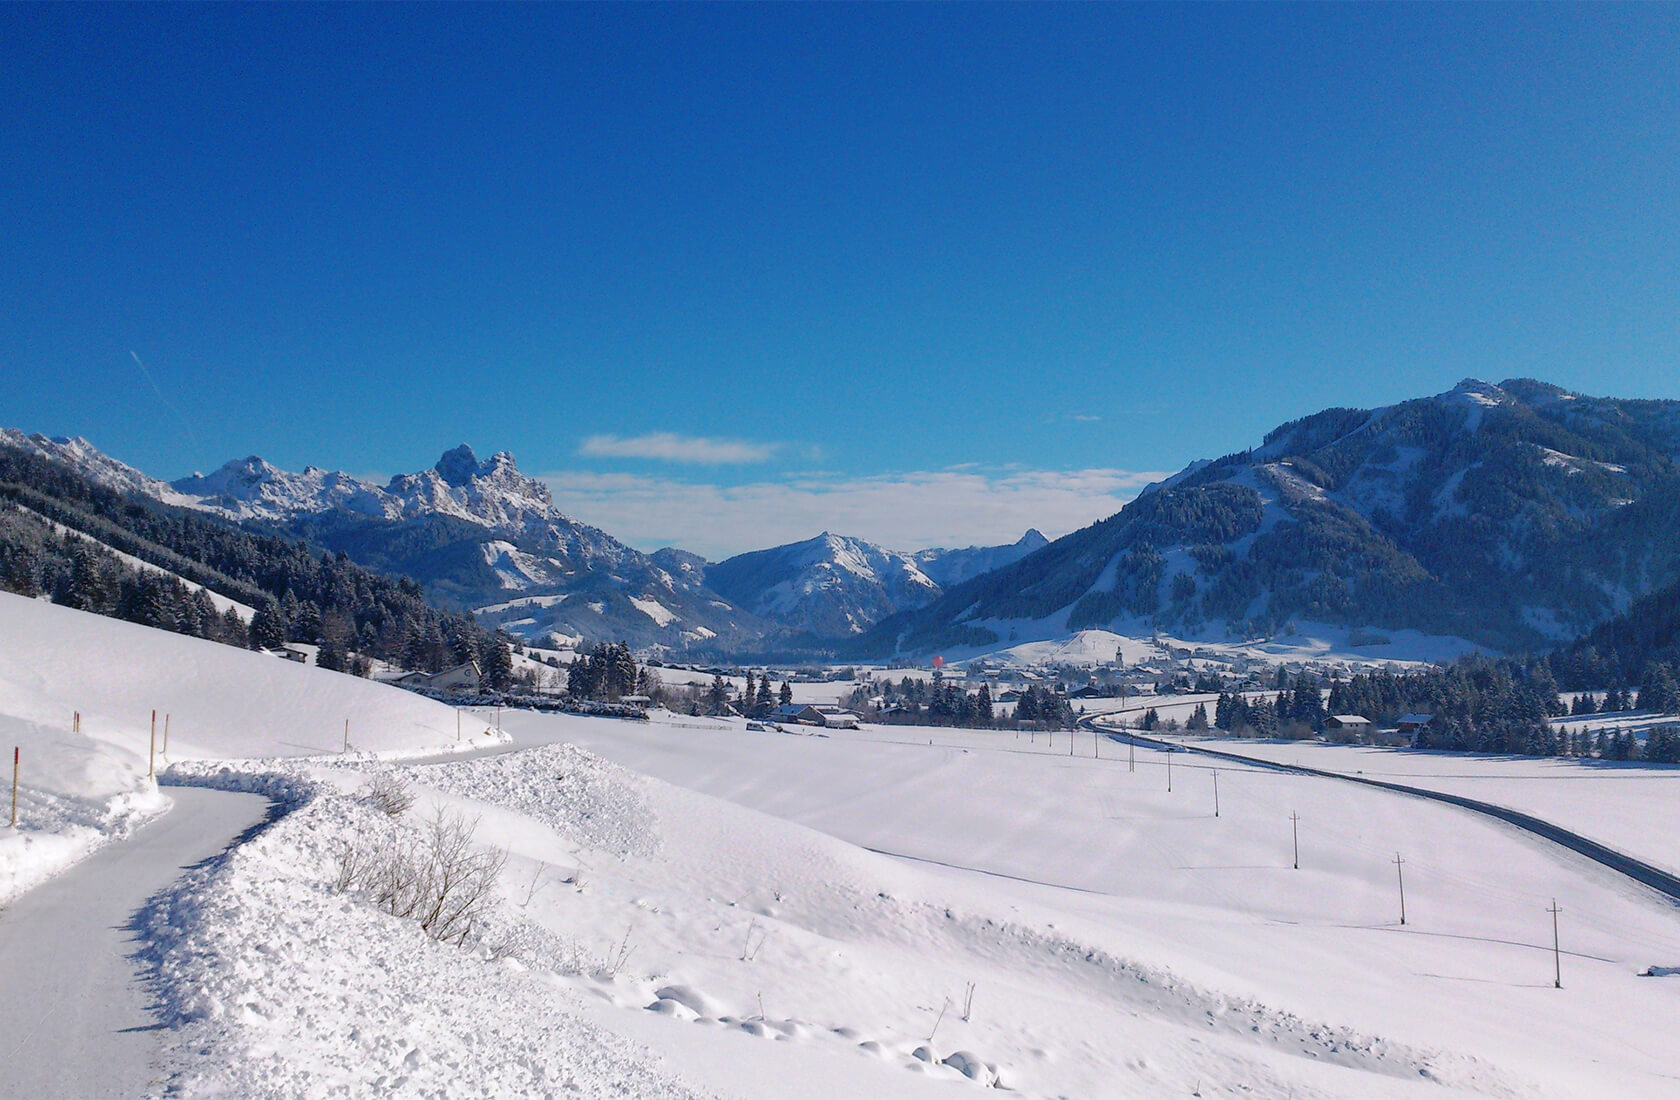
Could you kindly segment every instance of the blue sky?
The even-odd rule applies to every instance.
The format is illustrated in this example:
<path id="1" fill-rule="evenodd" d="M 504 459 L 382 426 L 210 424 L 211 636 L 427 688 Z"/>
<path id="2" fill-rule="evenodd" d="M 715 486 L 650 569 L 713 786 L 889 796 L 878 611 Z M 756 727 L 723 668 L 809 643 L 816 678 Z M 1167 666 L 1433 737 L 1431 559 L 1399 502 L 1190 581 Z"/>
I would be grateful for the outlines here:
<path id="1" fill-rule="evenodd" d="M 1536 376 L 1583 392 L 1680 398 L 1680 7 L 1662 6 L 409 6 L 11 6 L 0 13 L 0 424 L 80 436 L 152 474 L 171 478 L 245 455 L 380 475 L 424 467 L 456 443 L 512 452 L 577 516 L 647 548 L 671 541 L 714 556 L 836 529 L 903 547 L 1013 539 L 1030 523 L 1054 536 L 1108 514 L 1155 473 L 1251 444 L 1277 423 L 1331 405 L 1372 406 L 1449 388 L 1463 377 Z"/>

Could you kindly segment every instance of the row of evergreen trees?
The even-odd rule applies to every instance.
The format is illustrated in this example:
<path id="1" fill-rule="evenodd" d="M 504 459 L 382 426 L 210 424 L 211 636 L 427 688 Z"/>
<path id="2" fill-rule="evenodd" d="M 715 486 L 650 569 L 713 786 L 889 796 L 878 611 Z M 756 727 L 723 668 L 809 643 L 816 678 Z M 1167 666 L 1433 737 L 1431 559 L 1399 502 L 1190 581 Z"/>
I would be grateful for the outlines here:
<path id="1" fill-rule="evenodd" d="M 876 720 L 912 724 L 972 728 L 992 728 L 1002 724 L 1012 728 L 1023 723 L 1060 728 L 1071 726 L 1076 716 L 1066 699 L 1048 687 L 1033 685 L 1023 691 L 1008 717 L 999 708 L 986 684 L 971 692 L 940 679 L 930 681 L 905 676 L 897 685 L 884 678 L 859 687 L 844 700 L 847 706 Z"/>
<path id="2" fill-rule="evenodd" d="M 1431 716 L 1414 734 L 1414 747 L 1478 752 L 1577 756 L 1665 761 L 1678 750 L 1663 735 L 1640 749 L 1630 733 L 1590 736 L 1556 729 L 1549 720 L 1572 712 L 1562 701 L 1546 663 L 1472 657 L 1444 667 L 1400 674 L 1376 671 L 1330 681 L 1326 706 L 1323 681 L 1304 673 L 1292 680 L 1280 672 L 1276 697 L 1249 699 L 1236 692 L 1219 694 L 1213 724 L 1232 733 L 1266 737 L 1322 734 L 1331 714 L 1356 714 L 1380 725 L 1393 725 L 1408 713 Z M 1667 665 L 1654 665 L 1637 695 L 1614 688 L 1601 705 L 1579 698 L 1572 711 L 1577 715 L 1633 711 L 1680 714 L 1680 685 Z"/>

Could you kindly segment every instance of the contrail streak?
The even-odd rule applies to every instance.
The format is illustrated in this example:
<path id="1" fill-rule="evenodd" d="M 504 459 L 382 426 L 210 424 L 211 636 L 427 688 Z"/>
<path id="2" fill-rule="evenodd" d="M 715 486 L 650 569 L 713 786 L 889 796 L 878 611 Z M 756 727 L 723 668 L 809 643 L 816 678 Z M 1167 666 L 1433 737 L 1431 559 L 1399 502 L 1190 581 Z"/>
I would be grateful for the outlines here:
<path id="1" fill-rule="evenodd" d="M 176 416 L 195 448 L 199 448 L 199 442 L 189 420 L 175 403 L 168 398 L 138 354 L 131 349 L 130 355 L 163 405 Z"/>

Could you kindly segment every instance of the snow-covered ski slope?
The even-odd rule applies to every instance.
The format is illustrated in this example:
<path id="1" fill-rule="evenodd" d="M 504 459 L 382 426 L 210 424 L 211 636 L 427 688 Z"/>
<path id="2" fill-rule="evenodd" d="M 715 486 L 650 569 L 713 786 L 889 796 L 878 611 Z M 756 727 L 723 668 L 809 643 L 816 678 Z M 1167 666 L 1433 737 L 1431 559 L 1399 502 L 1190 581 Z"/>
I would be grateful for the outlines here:
<path id="1" fill-rule="evenodd" d="M 398 754 L 454 746 L 454 714 L 391 690 L 281 662 L 6 598 L 5 732 L 60 737 L 56 714 L 86 696 L 93 729 L 80 750 L 114 791 L 145 793 L 143 747 L 152 695 L 201 734 L 174 746 L 172 780 L 263 790 L 296 809 L 224 861 L 196 870 L 137 915 L 162 1028 L 158 1086 L 174 1095 L 296 1096 L 329 1094 L 824 1097 L 958 1096 L 991 1083 L 1039 1097 L 1668 1097 L 1680 1086 L 1669 1037 L 1680 1017 L 1680 912 L 1609 874 L 1509 830 L 1453 809 L 1336 781 L 1221 767 L 1216 817 L 1211 769 L 1164 757 L 1091 738 L 923 729 L 749 733 L 743 723 L 661 716 L 648 723 L 506 713 L 513 752 L 433 761 L 334 755 L 351 702 L 352 742 Z M 508 852 L 493 911 L 458 943 L 440 944 L 335 882 L 346 846 L 412 831 L 440 808 L 476 818 L 476 842 Z M 1544 786 L 1505 762 L 1444 758 L 1441 768 L 1482 773 L 1479 798 L 1524 790 L 1529 812 L 1545 812 Z M 420 797 L 400 819 L 376 811 L 361 795 L 379 775 L 410 783 Z M 1680 807 L 1644 797 L 1653 845 L 1678 831 Z M 1562 989 L 1553 988 L 1551 899 L 1560 907 Z M 310 674 L 288 719 L 282 690 L 296 673 Z M 25 650 L 13 640 L 23 627 L 59 643 Z M 1400 925 L 1396 852 L 1403 858 L 1407 923 Z M 1300 869 L 1292 868 L 1291 813 L 1299 815 Z M 106 674 L 97 698 L 74 668 Z M 27 822 L 7 845 L 52 834 Z M 232 752 L 292 758 L 238 763 Z"/>

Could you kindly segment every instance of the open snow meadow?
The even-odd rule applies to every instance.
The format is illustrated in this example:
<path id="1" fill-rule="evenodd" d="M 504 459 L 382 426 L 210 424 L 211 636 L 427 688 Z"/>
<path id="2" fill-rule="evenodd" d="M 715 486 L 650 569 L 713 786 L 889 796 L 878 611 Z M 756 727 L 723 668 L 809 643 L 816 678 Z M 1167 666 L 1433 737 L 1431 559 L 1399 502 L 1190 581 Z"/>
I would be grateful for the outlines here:
<path id="1" fill-rule="evenodd" d="M 0 832 L 0 960 L 5 960 L 9 1066 L 40 1059 L 44 1021 L 30 1007 L 102 952 L 135 969 L 153 1025 L 140 1028 L 95 1005 L 56 1062 L 136 1059 L 140 1092 L 186 1095 L 956 1097 L 987 1086 L 1040 1097 L 1667 1097 L 1680 1094 L 1680 908 L 1550 843 L 1452 807 L 1338 781 L 1164 753 L 1083 732 L 1048 735 L 905 727 L 759 732 L 738 721 L 657 715 L 647 722 L 508 712 L 468 712 L 359 679 L 0 593 L 0 747 L 20 749 L 19 825 Z M 1240 748 L 1331 770 L 1393 773 L 1555 820 L 1664 868 L 1678 864 L 1680 770 L 1287 745 Z M 95 903 L 151 830 L 224 791 L 257 792 L 277 807 L 219 859 L 187 858 L 112 928 L 113 946 L 52 941 L 65 912 Z M 442 851 L 469 889 L 433 912 L 392 915 L 390 869 L 406 854 Z M 50 945 L 25 966 L 3 952 L 28 933 Z M 153 708 L 159 713 L 158 783 L 147 778 Z M 50 1079 L 31 1095 L 78 1095 Z"/>

